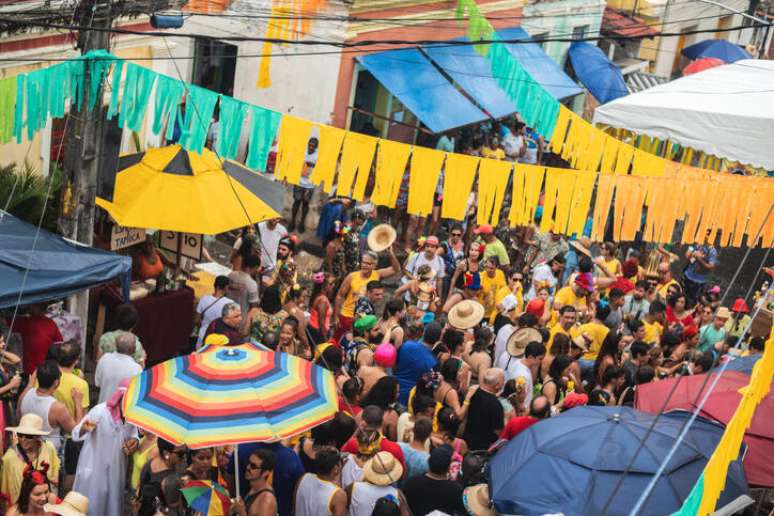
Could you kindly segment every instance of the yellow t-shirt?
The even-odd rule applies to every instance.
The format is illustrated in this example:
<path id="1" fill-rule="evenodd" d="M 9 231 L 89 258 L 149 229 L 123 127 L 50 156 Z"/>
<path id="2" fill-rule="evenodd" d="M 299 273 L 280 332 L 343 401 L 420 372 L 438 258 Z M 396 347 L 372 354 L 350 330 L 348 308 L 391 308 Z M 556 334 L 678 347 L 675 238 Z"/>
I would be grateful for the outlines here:
<path id="1" fill-rule="evenodd" d="M 586 297 L 580 297 L 576 295 L 571 286 L 568 285 L 559 289 L 554 298 L 554 305 L 559 304 L 562 306 L 569 305 L 574 306 L 576 309 L 584 311 L 587 309 L 587 304 Z"/>
<path id="2" fill-rule="evenodd" d="M 479 300 L 485 308 L 485 317 L 493 319 L 496 315 L 496 295 L 499 289 L 503 287 L 507 287 L 505 276 L 502 270 L 496 268 L 494 277 L 490 277 L 485 271 L 480 274 L 481 285 L 481 289 L 479 293 Z"/>
<path id="3" fill-rule="evenodd" d="M 82 406 L 84 414 L 88 411 L 89 405 L 89 387 L 87 382 L 76 374 L 64 371 L 60 379 L 60 383 L 53 395 L 56 399 L 64 404 L 72 417 L 75 418 L 75 405 L 71 393 L 73 388 L 77 388 L 83 393 Z"/>
<path id="4" fill-rule="evenodd" d="M 365 294 L 367 285 L 371 281 L 375 281 L 380 279 L 378 271 L 372 271 L 370 275 L 366 278 L 363 278 L 360 271 L 353 273 L 349 291 L 341 308 L 340 315 L 351 318 L 354 317 L 354 310 L 357 299 Z"/>
<path id="5" fill-rule="evenodd" d="M 621 270 L 621 262 L 617 259 L 614 258 L 608 261 L 604 261 L 604 266 L 607 271 L 614 277 L 618 276 Z"/>
<path id="6" fill-rule="evenodd" d="M 2 457 L 2 471 L 0 475 L 0 492 L 9 496 L 11 500 L 15 501 L 18 499 L 23 478 L 23 474 L 26 464 L 15 449 L 11 446 Z M 47 474 L 49 481 L 56 482 L 58 481 L 60 462 L 53 444 L 49 441 L 43 440 L 37 459 L 33 463 L 34 469 L 41 469 L 43 461 L 50 465 Z"/>
<path id="7" fill-rule="evenodd" d="M 673 285 L 679 285 L 677 281 L 675 279 L 671 279 L 670 281 L 663 285 L 659 285 L 657 288 L 657 294 L 663 299 L 667 299 L 668 291 L 669 287 Z"/>
<path id="8" fill-rule="evenodd" d="M 594 360 L 596 359 L 602 344 L 604 340 L 607 336 L 610 330 L 605 326 L 596 322 L 592 322 L 581 325 L 578 329 L 577 333 L 580 335 L 585 334 L 589 336 L 592 340 L 589 346 L 589 350 L 583 354 L 581 358 L 587 360 Z"/>
<path id="9" fill-rule="evenodd" d="M 652 346 L 660 344 L 660 338 L 662 334 L 663 329 L 660 323 L 656 322 L 652 323 L 652 324 L 643 319 L 643 322 L 645 330 L 644 342 Z"/>
<path id="10" fill-rule="evenodd" d="M 549 330 L 549 338 L 546 345 L 546 349 L 547 353 L 550 353 L 550 349 L 553 343 L 554 337 L 557 334 L 563 334 L 567 336 L 572 339 L 578 335 L 578 326 L 573 326 L 568 332 L 564 330 L 560 324 L 556 324 Z"/>
<path id="11" fill-rule="evenodd" d="M 488 147 L 483 147 L 482 152 L 482 157 L 491 159 L 504 160 L 505 158 L 505 153 L 502 149 L 498 148 L 496 149 L 492 149 Z"/>

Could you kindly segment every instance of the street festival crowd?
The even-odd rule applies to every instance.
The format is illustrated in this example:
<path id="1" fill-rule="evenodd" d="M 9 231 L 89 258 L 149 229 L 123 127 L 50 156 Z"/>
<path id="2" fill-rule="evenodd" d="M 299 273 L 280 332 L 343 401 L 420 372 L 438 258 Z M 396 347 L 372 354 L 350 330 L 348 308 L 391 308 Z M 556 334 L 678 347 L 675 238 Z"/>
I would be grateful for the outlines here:
<path id="1" fill-rule="evenodd" d="M 335 195 L 325 201 L 314 229 L 325 250 L 320 270 L 302 275 L 297 265 L 298 235 L 305 232 L 313 188 L 304 182 L 293 191 L 292 217 L 287 229 L 278 218 L 244 228 L 232 247 L 230 274 L 214 278 L 214 292 L 198 300 L 193 352 L 204 344 L 233 345 L 253 341 L 271 349 L 303 357 L 334 373 L 340 408 L 334 419 L 283 442 L 241 444 L 236 462 L 233 447 L 191 450 L 139 430 L 125 422 L 120 404 L 130 378 L 144 370 L 145 352 L 133 331 L 138 315 L 130 303 L 117 308 L 118 329 L 101 335 L 93 386 L 83 378 L 80 344 L 66 339 L 40 305 L 13 319 L 12 338 L 1 349 L 3 451 L 0 484 L 5 514 L 192 515 L 179 489 L 192 479 L 220 483 L 235 497 L 235 478 L 239 478 L 241 498 L 232 500 L 230 513 L 242 515 L 300 515 L 496 514 L 489 501 L 485 464 L 505 444 L 530 426 L 582 405 L 632 406 L 637 386 L 672 376 L 702 374 L 726 358 L 742 336 L 744 355 L 761 354 L 765 340 L 744 335 L 751 314 L 743 298 L 721 306 L 720 287 L 709 282 L 718 262 L 718 251 L 710 244 L 693 247 L 679 257 L 666 248 L 638 243 L 626 247 L 539 231 L 540 208 L 531 227 L 475 225 L 475 197 L 469 201 L 469 218 L 463 222 L 440 220 L 438 211 L 423 219 L 406 215 L 407 184 L 403 185 L 396 210 L 384 210 Z M 436 147 L 503 159 L 542 160 L 543 142 L 517 122 L 494 129 L 488 137 L 442 135 Z M 142 279 L 160 275 L 168 261 L 148 242 L 136 257 L 134 275 Z M 306 165 L 314 166 L 317 141 L 310 139 Z M 97 404 L 89 396 L 90 386 L 99 388 Z"/>

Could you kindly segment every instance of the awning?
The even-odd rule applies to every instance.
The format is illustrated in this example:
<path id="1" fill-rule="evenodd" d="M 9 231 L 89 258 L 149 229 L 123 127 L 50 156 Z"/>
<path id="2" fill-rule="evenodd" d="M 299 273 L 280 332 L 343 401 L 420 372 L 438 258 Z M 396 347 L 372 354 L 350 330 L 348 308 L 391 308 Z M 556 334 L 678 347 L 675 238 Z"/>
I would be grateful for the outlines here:
<path id="1" fill-rule="evenodd" d="M 396 97 L 425 125 L 436 134 L 459 127 L 483 121 L 489 117 L 474 105 L 448 81 L 417 48 L 407 48 L 360 56 L 356 59 L 388 90 Z"/>
<path id="2" fill-rule="evenodd" d="M 497 119 L 513 114 L 516 110 L 515 105 L 500 88 L 497 83 L 491 76 L 491 67 L 487 57 L 477 54 L 472 46 L 442 45 L 425 46 L 423 49 L 435 63 L 446 73 L 485 110 L 493 117 Z"/>
<path id="3" fill-rule="evenodd" d="M 623 11 L 607 6 L 604 11 L 601 29 L 602 35 L 612 35 L 622 37 L 652 37 L 658 35 L 658 31 L 644 22 L 643 20 L 635 16 L 631 16 Z"/>
<path id="4" fill-rule="evenodd" d="M 537 43 L 505 43 L 511 53 L 527 71 L 533 79 L 543 86 L 555 99 L 562 99 L 582 93 L 582 89 L 549 57 Z M 497 30 L 501 40 L 527 40 L 532 37 L 520 27 Z"/>
<path id="5" fill-rule="evenodd" d="M 580 81 L 601 105 L 608 102 L 627 95 L 629 92 L 621 71 L 597 46 L 584 42 L 575 41 L 570 47 L 568 53 L 575 73 Z"/>
<path id="6" fill-rule="evenodd" d="M 42 229 L 38 232 L 36 227 L 23 221 L 0 209 L 0 232 L 3 244 L 0 248 L 0 308 L 14 307 L 17 303 L 22 305 L 59 299 L 117 278 L 124 279 L 125 294 L 128 294 L 128 283 L 131 266 L 131 258 L 76 243 Z"/>
<path id="7" fill-rule="evenodd" d="M 593 121 L 676 143 L 717 156 L 774 171 L 774 148 L 771 144 L 774 131 L 774 60 L 743 60 L 736 63 L 719 66 L 615 100 L 596 109 Z"/>

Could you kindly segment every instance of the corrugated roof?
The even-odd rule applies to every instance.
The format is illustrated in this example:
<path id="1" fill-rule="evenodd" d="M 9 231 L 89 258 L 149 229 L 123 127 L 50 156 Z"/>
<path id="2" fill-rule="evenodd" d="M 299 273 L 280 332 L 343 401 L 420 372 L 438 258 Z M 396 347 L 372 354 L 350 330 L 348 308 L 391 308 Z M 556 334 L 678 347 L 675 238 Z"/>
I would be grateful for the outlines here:
<path id="1" fill-rule="evenodd" d="M 625 76 L 625 80 L 630 93 L 634 93 L 646 90 L 663 83 L 670 82 L 668 78 L 663 77 L 643 72 L 633 72 Z"/>
<path id="2" fill-rule="evenodd" d="M 610 7 L 606 7 L 604 12 L 601 30 L 602 34 L 611 34 L 624 37 L 641 37 L 656 36 L 659 32 L 648 25 L 641 19 L 635 16 L 631 16 L 620 10 Z"/>

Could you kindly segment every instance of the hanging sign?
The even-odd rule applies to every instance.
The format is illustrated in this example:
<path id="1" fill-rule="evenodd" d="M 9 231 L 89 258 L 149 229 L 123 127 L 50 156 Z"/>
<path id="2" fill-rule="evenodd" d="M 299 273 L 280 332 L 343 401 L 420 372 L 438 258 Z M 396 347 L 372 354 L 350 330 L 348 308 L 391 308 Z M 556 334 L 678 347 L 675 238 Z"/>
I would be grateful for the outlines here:
<path id="1" fill-rule="evenodd" d="M 111 234 L 110 249 L 113 251 L 125 248 L 141 242 L 145 240 L 145 229 L 139 228 L 130 228 L 117 225 L 113 225 Z"/>
<path id="2" fill-rule="evenodd" d="M 199 261 L 202 257 L 203 241 L 203 235 L 199 234 L 181 233 L 164 230 L 160 232 L 160 248 L 175 253 L 179 253 L 183 256 Z"/>

